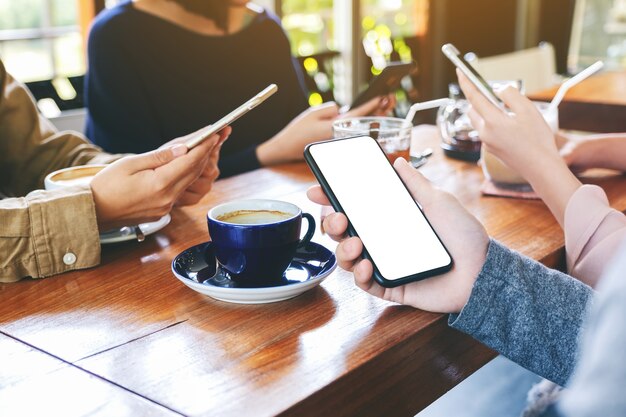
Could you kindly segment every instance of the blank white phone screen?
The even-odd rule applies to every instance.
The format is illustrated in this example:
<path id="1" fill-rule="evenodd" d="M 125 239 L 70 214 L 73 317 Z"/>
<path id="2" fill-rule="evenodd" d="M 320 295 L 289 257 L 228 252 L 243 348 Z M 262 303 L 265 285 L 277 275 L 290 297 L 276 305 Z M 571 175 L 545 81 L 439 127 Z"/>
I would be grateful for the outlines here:
<path id="1" fill-rule="evenodd" d="M 309 151 L 322 174 L 382 276 L 388 280 L 395 280 L 449 265 L 451 261 L 450 257 L 415 202 L 376 142 L 368 137 L 349 138 L 310 146 Z"/>

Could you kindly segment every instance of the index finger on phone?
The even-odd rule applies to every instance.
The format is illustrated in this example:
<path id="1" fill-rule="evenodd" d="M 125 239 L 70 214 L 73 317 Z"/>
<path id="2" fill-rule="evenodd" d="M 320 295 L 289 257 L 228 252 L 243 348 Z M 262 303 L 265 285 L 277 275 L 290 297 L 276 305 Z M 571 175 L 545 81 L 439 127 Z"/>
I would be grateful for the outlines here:
<path id="1" fill-rule="evenodd" d="M 329 200 L 319 185 L 314 185 L 307 190 L 307 197 L 313 202 L 321 205 L 325 205 L 327 206 L 331 204 Z"/>
<path id="2" fill-rule="evenodd" d="M 204 165 L 214 150 L 219 146 L 222 140 L 222 135 L 216 133 L 206 138 L 191 149 L 188 148 L 188 153 L 179 158 L 168 163 L 158 168 L 165 182 L 175 182 L 180 181 L 187 176 L 192 174 L 201 164 Z"/>
<path id="3" fill-rule="evenodd" d="M 495 107 L 469 80 L 457 67 L 456 72 L 460 86 L 467 99 L 480 115 L 485 119 L 489 115 L 493 114 Z"/>
<path id="4" fill-rule="evenodd" d="M 526 97 L 516 88 L 512 86 L 508 86 L 497 93 L 504 103 L 508 107 L 516 114 L 536 110 L 535 107 L 530 100 Z"/>
<path id="5" fill-rule="evenodd" d="M 397 158 L 393 165 L 396 171 L 409 191 L 414 200 L 422 206 L 429 205 L 434 198 L 434 187 L 430 181 L 414 168 L 403 158 Z"/>
<path id="6" fill-rule="evenodd" d="M 200 145 L 205 142 L 209 141 L 210 137 L 217 136 L 218 140 L 216 144 L 220 144 L 224 142 L 232 130 L 228 125 L 217 131 L 213 132 L 211 130 L 213 125 L 209 125 L 189 135 L 187 139 L 184 143 L 190 150 Z"/>
<path id="7" fill-rule="evenodd" d="M 222 134 L 218 132 L 210 135 L 201 141 L 188 149 L 190 153 L 195 152 L 199 152 L 203 154 L 206 154 L 210 152 L 223 141 Z"/>

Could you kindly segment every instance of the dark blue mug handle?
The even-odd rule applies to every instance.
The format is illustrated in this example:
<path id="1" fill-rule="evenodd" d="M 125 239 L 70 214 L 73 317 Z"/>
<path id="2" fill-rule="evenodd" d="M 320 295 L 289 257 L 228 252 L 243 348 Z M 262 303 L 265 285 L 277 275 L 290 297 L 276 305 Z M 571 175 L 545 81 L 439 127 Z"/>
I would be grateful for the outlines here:
<path id="1" fill-rule="evenodd" d="M 309 243 L 315 232 L 316 224 L 314 217 L 311 214 L 307 213 L 302 213 L 302 217 L 307 220 L 308 224 L 308 229 L 304 237 L 303 237 L 298 245 L 298 247 L 303 247 L 307 245 Z"/>

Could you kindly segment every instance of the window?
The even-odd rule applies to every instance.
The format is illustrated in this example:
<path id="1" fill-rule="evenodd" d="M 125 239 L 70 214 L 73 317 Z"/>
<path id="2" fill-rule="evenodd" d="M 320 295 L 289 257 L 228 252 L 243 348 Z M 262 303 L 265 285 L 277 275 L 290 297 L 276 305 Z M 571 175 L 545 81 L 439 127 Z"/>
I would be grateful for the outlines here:
<path id="1" fill-rule="evenodd" d="M 337 48 L 334 30 L 334 17 L 335 13 L 333 0 L 324 0 L 313 2 L 302 0 L 283 0 L 281 6 L 282 24 L 290 39 L 293 55 L 297 57 L 304 70 L 309 97 L 309 105 L 320 104 L 325 101 L 334 100 L 337 93 L 334 82 L 336 78 L 335 73 L 340 72 Z"/>
<path id="2" fill-rule="evenodd" d="M 417 24 L 418 18 L 416 1 L 386 0 L 362 0 L 362 18 L 361 22 L 362 30 L 362 40 L 366 53 L 372 60 L 372 75 L 378 75 L 388 60 L 395 58 L 404 61 L 412 61 L 411 49 L 402 38 L 416 36 L 418 28 Z"/>
<path id="3" fill-rule="evenodd" d="M 0 0 L 0 54 L 8 71 L 24 82 L 79 75 L 85 73 L 85 65 L 83 40 L 78 22 L 78 0 Z"/>
<path id="4" fill-rule="evenodd" d="M 604 61 L 609 70 L 618 70 L 626 68 L 626 0 L 585 0 L 577 2 L 573 26 L 568 62 L 569 70 L 573 73 L 577 72 L 600 59 Z"/>
<path id="5" fill-rule="evenodd" d="M 290 39 L 294 55 L 300 58 L 308 77 L 313 79 L 318 88 L 310 92 L 309 104 L 316 104 L 329 98 L 345 103 L 391 60 L 412 61 L 411 48 L 403 38 L 410 37 L 416 40 L 423 22 L 419 21 L 426 3 L 422 0 L 321 0 L 317 1 L 303 0 L 284 0 L 274 2 L 281 15 L 283 25 Z M 399 96 L 400 101 L 407 100 L 406 94 Z M 331 94 L 324 94 L 329 89 L 333 90 Z M 410 86 L 404 90 L 416 90 Z"/>
<path id="6" fill-rule="evenodd" d="M 336 49 L 334 42 L 334 34 L 333 27 L 334 23 L 333 14 L 333 0 L 321 0 L 316 2 L 312 2 L 303 0 L 283 0 L 282 5 L 282 22 L 283 26 L 289 35 L 292 47 L 292 52 L 297 56 L 306 56 L 330 50 Z"/>
<path id="7" fill-rule="evenodd" d="M 386 60 L 393 59 L 411 60 L 411 49 L 403 39 L 407 36 L 417 36 L 420 26 L 420 4 L 426 4 L 425 0 L 257 0 L 256 3 L 275 11 L 282 19 L 283 25 L 291 41 L 293 54 L 298 58 L 308 76 L 309 102 L 315 104 L 331 99 L 345 103 L 364 86 L 372 76 L 380 72 Z M 86 68 L 85 45 L 86 32 L 96 7 L 112 7 L 121 0 L 0 0 L 0 54 L 8 70 L 22 82 L 53 80 L 54 86 L 62 100 L 71 100 L 74 90 L 62 86 L 81 84 L 75 78 L 84 74 Z"/>
<path id="8" fill-rule="evenodd" d="M 420 6 L 425 7 L 423 2 L 416 0 L 361 0 L 361 40 L 365 54 L 368 58 L 367 63 L 367 80 L 379 74 L 390 61 L 412 62 L 417 60 L 418 31 L 426 26 L 420 19 Z M 416 87 L 417 81 L 417 73 L 412 76 L 406 77 L 402 80 L 401 88 L 396 92 L 397 105 L 395 110 L 397 116 L 404 116 L 413 102 L 417 102 L 420 98 Z"/>

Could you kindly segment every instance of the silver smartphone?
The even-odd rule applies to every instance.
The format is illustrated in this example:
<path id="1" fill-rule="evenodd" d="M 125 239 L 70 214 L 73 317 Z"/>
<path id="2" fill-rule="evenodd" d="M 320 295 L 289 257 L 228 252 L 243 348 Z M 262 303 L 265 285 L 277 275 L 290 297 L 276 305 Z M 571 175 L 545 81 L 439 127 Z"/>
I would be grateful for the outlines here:
<path id="1" fill-rule="evenodd" d="M 443 45 L 441 49 L 443 53 L 456 67 L 460 69 L 463 73 L 491 103 L 500 108 L 504 108 L 504 104 L 497 96 L 489 84 L 462 56 L 456 47 L 449 43 L 444 45 Z"/>
<path id="2" fill-rule="evenodd" d="M 255 108 L 278 90 L 277 84 L 271 84 L 249 100 L 216 122 L 200 131 L 185 142 L 186 146 L 190 149 L 198 145 L 212 135 L 218 132 L 238 119 L 249 111 Z"/>
<path id="3" fill-rule="evenodd" d="M 374 279 L 384 287 L 393 287 L 429 277 L 449 270 L 452 266 L 452 258 L 391 164 L 377 141 L 366 135 L 309 144 L 305 149 L 305 159 L 337 212 L 343 212 L 349 220 L 349 234 L 360 238 L 364 246 L 363 257 L 371 260 L 374 266 Z"/>

